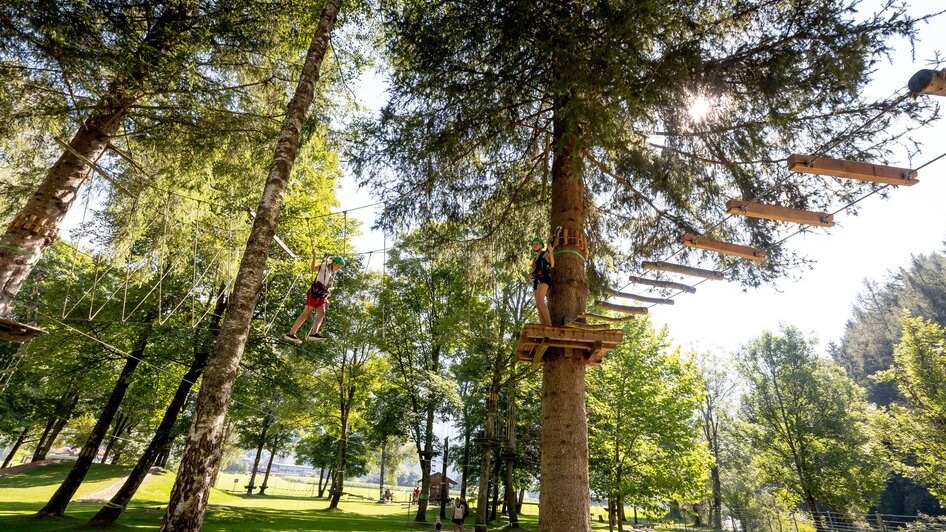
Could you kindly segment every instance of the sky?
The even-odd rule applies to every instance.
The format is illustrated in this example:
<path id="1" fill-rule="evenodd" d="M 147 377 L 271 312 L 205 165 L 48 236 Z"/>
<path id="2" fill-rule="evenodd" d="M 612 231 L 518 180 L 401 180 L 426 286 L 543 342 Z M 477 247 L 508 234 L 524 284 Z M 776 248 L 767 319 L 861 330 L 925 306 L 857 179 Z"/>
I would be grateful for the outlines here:
<path id="1" fill-rule="evenodd" d="M 875 196 L 860 203 L 857 217 L 844 212 L 835 216 L 836 226 L 827 233 L 802 234 L 791 239 L 788 245 L 814 261 L 811 270 L 799 271 L 794 277 L 756 289 L 746 289 L 739 284 L 717 281 L 702 283 L 696 293 L 677 296 L 675 306 L 661 306 L 651 309 L 651 318 L 655 324 L 668 327 L 670 334 L 683 349 L 710 353 L 725 357 L 765 330 L 776 330 L 782 325 L 794 325 L 818 341 L 818 351 L 825 354 L 829 342 L 838 340 L 865 279 L 883 280 L 888 274 L 908 265 L 912 256 L 941 250 L 946 239 L 946 175 L 946 158 L 921 170 L 917 186 L 894 188 L 886 199 Z M 915 58 L 908 41 L 894 42 L 894 54 L 880 63 L 865 93 L 868 98 L 882 98 L 905 86 L 908 79 L 936 56 L 938 44 L 946 33 L 946 15 L 921 25 L 915 47 Z M 911 163 L 904 152 L 893 165 L 915 167 L 946 152 L 944 125 L 941 119 L 914 136 L 923 146 Z M 349 214 L 363 222 L 364 234 L 353 241 L 358 250 L 381 249 L 382 235 L 369 229 L 381 208 L 367 208 Z M 373 74 L 362 79 L 356 94 L 367 108 L 379 109 L 385 101 L 383 76 Z M 338 192 L 341 209 L 349 209 L 378 201 L 347 176 Z M 946 5 L 942 0 L 908 0 L 908 13 L 917 17 L 944 9 Z M 873 11 L 882 3 L 877 0 L 864 0 L 860 11 Z M 692 283 L 695 279 L 672 279 Z"/>

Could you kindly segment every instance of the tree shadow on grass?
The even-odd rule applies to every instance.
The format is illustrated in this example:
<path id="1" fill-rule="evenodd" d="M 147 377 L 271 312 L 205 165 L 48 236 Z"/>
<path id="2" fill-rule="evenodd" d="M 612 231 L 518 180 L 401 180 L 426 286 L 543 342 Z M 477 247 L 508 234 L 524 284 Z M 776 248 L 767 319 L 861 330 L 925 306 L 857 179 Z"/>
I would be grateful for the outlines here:
<path id="1" fill-rule="evenodd" d="M 73 463 L 65 463 L 61 464 L 55 464 L 2 478 L 0 478 L 0 489 L 13 489 L 34 488 L 61 484 L 72 467 Z M 126 474 L 131 469 L 127 466 L 122 466 L 107 464 L 95 464 L 86 475 L 84 482 L 95 482 L 113 478 L 117 480 Z"/>

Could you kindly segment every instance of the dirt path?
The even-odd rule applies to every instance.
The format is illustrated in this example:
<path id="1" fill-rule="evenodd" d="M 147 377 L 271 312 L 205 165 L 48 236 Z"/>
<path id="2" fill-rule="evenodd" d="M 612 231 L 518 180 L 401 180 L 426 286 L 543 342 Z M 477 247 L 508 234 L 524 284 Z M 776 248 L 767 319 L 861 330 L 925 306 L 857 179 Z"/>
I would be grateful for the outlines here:
<path id="1" fill-rule="evenodd" d="M 51 459 L 49 460 L 43 460 L 14 466 L 2 469 L 0 469 L 0 478 L 2 478 L 17 474 L 27 472 L 42 467 L 66 462 L 65 460 L 55 459 Z"/>

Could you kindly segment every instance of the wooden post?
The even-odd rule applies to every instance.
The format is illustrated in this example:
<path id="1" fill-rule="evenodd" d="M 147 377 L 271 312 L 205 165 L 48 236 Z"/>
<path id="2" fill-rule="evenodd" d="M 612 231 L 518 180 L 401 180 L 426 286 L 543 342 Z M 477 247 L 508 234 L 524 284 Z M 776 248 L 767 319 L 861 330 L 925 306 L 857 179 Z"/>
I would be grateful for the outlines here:
<path id="1" fill-rule="evenodd" d="M 833 218 L 831 214 L 823 212 L 815 212 L 774 205 L 768 205 L 739 200 L 728 200 L 727 205 L 727 212 L 730 214 L 763 219 L 789 222 L 807 225 L 830 227 L 834 226 Z"/>
<path id="2" fill-rule="evenodd" d="M 756 248 L 719 241 L 702 236 L 685 233 L 681 238 L 681 243 L 685 246 L 753 260 L 760 261 L 764 260 L 766 256 L 765 251 Z"/>
<path id="3" fill-rule="evenodd" d="M 916 179 L 917 171 L 912 169 L 888 166 L 807 155 L 794 154 L 788 157 L 788 168 L 794 172 L 814 174 L 853 179 L 897 186 L 911 186 L 920 182 Z"/>
<path id="4" fill-rule="evenodd" d="M 646 261 L 641 264 L 644 269 L 659 271 L 663 271 L 704 278 L 711 280 L 723 280 L 724 276 L 723 272 L 698 268 L 670 263 L 664 262 L 658 262 Z"/>
<path id="5" fill-rule="evenodd" d="M 910 79 L 908 83 L 908 88 L 913 95 L 926 94 L 931 95 L 946 96 L 946 70 L 937 71 L 929 69 L 922 69 L 915 73 Z"/>

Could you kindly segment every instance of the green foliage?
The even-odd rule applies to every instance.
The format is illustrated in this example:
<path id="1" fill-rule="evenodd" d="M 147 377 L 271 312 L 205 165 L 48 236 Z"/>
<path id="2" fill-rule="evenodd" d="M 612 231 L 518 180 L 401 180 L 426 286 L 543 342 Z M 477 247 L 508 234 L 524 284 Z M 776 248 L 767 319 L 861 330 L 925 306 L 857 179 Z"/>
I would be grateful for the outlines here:
<path id="1" fill-rule="evenodd" d="M 554 146 L 575 145 L 577 173 L 584 178 L 589 217 L 585 229 L 594 245 L 595 266 L 634 269 L 641 259 L 658 257 L 675 247 L 681 230 L 772 249 L 762 266 L 724 258 L 709 258 L 731 268 L 732 277 L 750 284 L 765 282 L 797 265 L 801 259 L 776 244 L 775 223 L 718 217 L 723 200 L 733 197 L 754 197 L 767 190 L 766 201 L 799 208 L 822 208 L 861 193 L 866 185 L 807 176 L 782 187 L 781 160 L 788 154 L 830 145 L 834 154 L 864 159 L 883 157 L 905 131 L 894 126 L 898 112 L 924 123 L 923 104 L 908 103 L 862 128 L 856 128 L 893 101 L 868 102 L 860 94 L 878 60 L 886 55 L 894 38 L 913 35 L 917 21 L 909 18 L 899 4 L 888 3 L 875 14 L 857 13 L 851 0 L 736 2 L 725 0 L 683 0 L 672 2 L 522 2 L 406 0 L 381 4 L 391 78 L 389 103 L 356 144 L 354 163 L 363 180 L 386 198 L 392 220 L 458 221 L 484 232 L 517 222 L 519 239 L 505 242 L 512 248 L 530 238 L 516 213 L 548 204 L 550 160 L 562 154 L 548 148 L 554 129 L 567 136 Z M 692 118 L 686 110 L 701 98 L 711 101 L 711 114 Z M 682 258 L 699 253 L 684 248 Z M 392 184 L 388 170 L 399 178 Z"/>
<path id="2" fill-rule="evenodd" d="M 624 342 L 606 356 L 600 367 L 589 371 L 588 397 L 590 465 L 592 490 L 604 498 L 622 496 L 626 502 L 638 507 L 655 509 L 667 501 L 699 501 L 711 459 L 704 442 L 700 439 L 701 423 L 696 413 L 703 400 L 703 383 L 693 359 L 670 349 L 667 331 L 656 331 L 648 320 L 633 320 L 624 325 Z"/>
<path id="3" fill-rule="evenodd" d="M 851 515 L 862 514 L 876 501 L 889 473 L 882 446 L 875 431 L 878 415 L 876 408 L 867 402 L 864 390 L 845 375 L 840 367 L 816 356 L 809 341 L 797 329 L 786 327 L 777 334 L 766 332 L 743 348 L 739 355 L 739 370 L 746 383 L 746 392 L 742 399 L 741 408 L 745 423 L 745 436 L 754 452 L 754 465 L 767 482 L 775 483 L 782 500 L 790 504 L 818 502 L 833 511 Z"/>
<path id="4" fill-rule="evenodd" d="M 901 460 L 901 468 L 910 476 L 927 485 L 941 503 L 946 504 L 946 480 L 943 475 L 946 465 L 946 371 L 946 328 L 932 321 L 919 318 L 904 317 L 902 327 L 903 335 L 896 349 L 894 366 L 878 375 L 879 379 L 894 382 L 903 401 L 890 405 L 890 417 L 885 439 L 893 446 Z"/>

